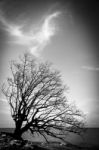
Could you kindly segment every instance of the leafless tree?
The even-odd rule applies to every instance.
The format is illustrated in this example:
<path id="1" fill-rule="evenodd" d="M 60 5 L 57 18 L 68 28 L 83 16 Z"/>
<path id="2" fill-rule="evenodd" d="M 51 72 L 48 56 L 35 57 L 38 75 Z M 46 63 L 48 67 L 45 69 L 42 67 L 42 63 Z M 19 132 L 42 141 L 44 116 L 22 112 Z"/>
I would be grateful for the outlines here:
<path id="1" fill-rule="evenodd" d="M 52 66 L 48 63 L 39 63 L 30 56 L 31 55 L 25 54 L 22 58 L 20 58 L 19 62 L 12 61 L 11 66 L 12 77 L 7 79 L 8 86 L 3 86 L 2 90 L 8 101 L 10 105 L 12 118 L 15 122 L 15 129 L 14 134 L 16 138 L 21 138 L 22 134 L 27 131 L 30 130 L 32 134 L 37 133 L 43 136 L 46 140 L 47 142 L 47 137 L 48 135 L 59 139 L 64 140 L 66 133 L 71 132 L 75 133 L 80 134 L 83 128 L 84 124 L 82 120 L 82 114 L 77 108 L 70 105 L 64 93 L 67 88 L 67 87 L 63 85 L 61 78 L 60 72 L 52 68 Z"/>

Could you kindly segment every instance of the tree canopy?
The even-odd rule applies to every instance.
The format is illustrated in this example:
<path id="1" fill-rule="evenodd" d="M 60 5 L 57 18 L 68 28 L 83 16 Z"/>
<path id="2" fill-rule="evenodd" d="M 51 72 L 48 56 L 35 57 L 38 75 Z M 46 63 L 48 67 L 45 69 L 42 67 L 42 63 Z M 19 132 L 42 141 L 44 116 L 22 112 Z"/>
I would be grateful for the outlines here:
<path id="1" fill-rule="evenodd" d="M 18 138 L 20 138 L 24 132 L 25 132 L 29 130 L 33 135 L 35 132 L 43 136 L 46 140 L 47 142 L 47 135 L 63 140 L 66 138 L 66 133 L 71 132 L 79 134 L 82 132 L 84 125 L 82 112 L 75 107 L 71 105 L 68 101 L 67 97 L 65 95 L 66 89 L 67 91 L 67 86 L 64 86 L 62 81 L 60 72 L 56 70 L 48 63 L 37 62 L 32 56 L 28 54 L 23 54 L 25 55 L 21 58 L 20 58 L 19 62 L 13 61 L 11 63 L 11 68 L 12 76 L 6 80 L 8 84 L 7 86 L 2 88 L 3 92 L 7 99 L 11 109 L 11 115 L 13 119 L 15 122 L 15 128 L 14 135 Z"/>

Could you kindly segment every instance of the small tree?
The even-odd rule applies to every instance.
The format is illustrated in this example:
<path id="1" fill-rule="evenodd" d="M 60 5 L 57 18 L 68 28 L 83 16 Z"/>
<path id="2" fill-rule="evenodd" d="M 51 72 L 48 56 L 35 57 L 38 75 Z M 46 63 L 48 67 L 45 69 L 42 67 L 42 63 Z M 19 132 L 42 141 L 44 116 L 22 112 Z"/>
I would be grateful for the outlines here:
<path id="1" fill-rule="evenodd" d="M 9 103 L 11 109 L 11 113 L 12 117 L 15 122 L 15 127 L 14 136 L 19 139 L 21 138 L 22 134 L 28 130 L 30 130 L 32 134 L 37 133 L 41 135 L 47 140 L 47 135 L 64 140 L 65 137 L 67 132 L 71 132 L 79 134 L 81 133 L 84 124 L 82 120 L 82 113 L 74 107 L 73 107 L 69 104 L 67 99 L 64 95 L 64 90 L 67 88 L 63 86 L 61 78 L 60 72 L 53 69 L 52 68 L 50 64 L 46 63 L 38 63 L 29 55 L 24 53 L 24 57 L 20 59 L 19 63 L 12 61 L 11 66 L 12 77 L 7 79 L 8 83 L 8 87 L 6 89 L 3 85 L 3 92 L 5 95 Z"/>

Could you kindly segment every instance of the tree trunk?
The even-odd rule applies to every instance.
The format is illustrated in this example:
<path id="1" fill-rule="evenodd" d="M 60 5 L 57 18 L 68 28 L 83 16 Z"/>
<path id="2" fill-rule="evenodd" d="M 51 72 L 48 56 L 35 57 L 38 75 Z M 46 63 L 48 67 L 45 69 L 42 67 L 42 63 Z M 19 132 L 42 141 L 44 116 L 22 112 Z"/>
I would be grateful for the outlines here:
<path id="1" fill-rule="evenodd" d="M 21 139 L 23 138 L 21 137 L 23 133 L 21 128 L 22 124 L 21 121 L 17 121 L 19 122 L 16 122 L 16 126 L 14 132 L 14 136 L 15 138 L 20 140 Z"/>
<path id="2" fill-rule="evenodd" d="M 22 121 L 17 121 L 16 123 L 16 127 L 14 131 L 14 137 L 17 139 L 22 140 L 22 137 L 21 137 L 23 133 L 27 131 L 30 127 L 31 123 L 26 124 L 23 128 L 22 125 Z"/>
<path id="3" fill-rule="evenodd" d="M 22 140 L 22 136 L 21 138 L 22 134 L 23 134 L 21 129 L 15 128 L 14 133 L 14 137 L 19 140 Z"/>

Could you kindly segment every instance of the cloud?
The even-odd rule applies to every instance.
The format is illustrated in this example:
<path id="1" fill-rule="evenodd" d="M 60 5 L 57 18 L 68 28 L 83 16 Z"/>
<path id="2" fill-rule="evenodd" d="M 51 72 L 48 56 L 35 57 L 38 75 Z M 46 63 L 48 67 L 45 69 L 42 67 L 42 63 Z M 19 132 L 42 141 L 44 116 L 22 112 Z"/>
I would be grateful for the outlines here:
<path id="1" fill-rule="evenodd" d="M 56 11 L 58 12 L 55 12 L 46 16 L 44 20 L 43 21 L 43 22 L 40 27 L 36 28 L 36 27 L 32 29 L 28 29 L 29 32 L 27 34 L 24 30 L 24 25 L 18 25 L 10 22 L 6 19 L 5 18 L 3 14 L 1 12 L 0 15 L 0 22 L 2 23 L 3 27 L 3 29 L 7 32 L 9 33 L 7 34 L 11 36 L 9 37 L 14 37 L 12 40 L 11 38 L 9 42 L 20 45 L 28 46 L 27 47 L 32 54 L 36 56 L 39 56 L 40 53 L 50 41 L 52 36 L 54 36 L 56 33 L 56 25 L 54 21 L 54 19 L 58 17 L 60 14 L 60 12 Z M 28 23 L 27 24 L 28 26 Z"/>
<path id="2" fill-rule="evenodd" d="M 2 98 L 1 100 L 0 98 L 0 102 L 3 102 L 8 103 L 8 101 L 6 99 Z"/>
<path id="3" fill-rule="evenodd" d="M 82 66 L 82 70 L 83 69 L 91 71 L 99 71 L 99 67 L 86 66 Z"/>

